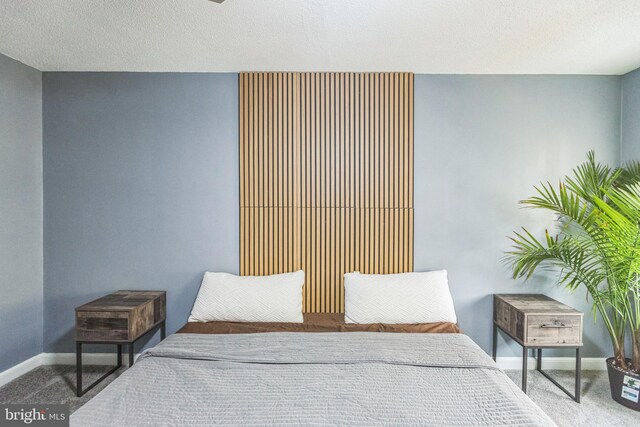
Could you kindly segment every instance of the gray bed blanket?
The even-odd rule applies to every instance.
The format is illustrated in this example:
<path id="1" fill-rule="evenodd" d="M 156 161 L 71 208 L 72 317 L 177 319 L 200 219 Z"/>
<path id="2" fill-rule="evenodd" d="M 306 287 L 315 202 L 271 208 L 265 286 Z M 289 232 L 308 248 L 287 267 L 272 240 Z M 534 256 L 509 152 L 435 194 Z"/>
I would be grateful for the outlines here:
<path id="1" fill-rule="evenodd" d="M 72 426 L 161 426 L 252 425 L 337 425 L 360 426 L 389 425 L 516 425 L 541 426 L 554 424 L 495 364 L 471 339 L 461 334 L 414 334 L 357 332 L 345 333 L 282 333 L 218 335 L 176 334 L 141 355 L 137 363 L 71 416 Z"/>

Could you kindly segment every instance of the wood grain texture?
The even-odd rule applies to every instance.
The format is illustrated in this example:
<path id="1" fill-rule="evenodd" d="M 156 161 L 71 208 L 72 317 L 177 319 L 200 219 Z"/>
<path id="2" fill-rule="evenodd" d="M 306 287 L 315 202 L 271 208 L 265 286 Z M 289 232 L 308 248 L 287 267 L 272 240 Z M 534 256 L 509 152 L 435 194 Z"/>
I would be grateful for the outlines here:
<path id="1" fill-rule="evenodd" d="M 240 169 L 240 274 L 245 275 L 273 274 L 303 269 L 306 274 L 304 308 L 306 312 L 344 312 L 343 276 L 345 272 L 358 271 L 365 273 L 393 273 L 413 270 L 413 73 L 241 73 L 239 77 Z"/>
<path id="2" fill-rule="evenodd" d="M 514 339 L 524 345 L 531 346 L 582 346 L 583 313 L 547 296 L 538 294 L 494 294 L 494 322 Z"/>
<path id="3" fill-rule="evenodd" d="M 94 341 L 99 342 L 107 341 L 114 342 L 131 342 L 148 331 L 166 318 L 166 291 L 118 291 L 76 308 L 76 340 L 86 342 Z"/>

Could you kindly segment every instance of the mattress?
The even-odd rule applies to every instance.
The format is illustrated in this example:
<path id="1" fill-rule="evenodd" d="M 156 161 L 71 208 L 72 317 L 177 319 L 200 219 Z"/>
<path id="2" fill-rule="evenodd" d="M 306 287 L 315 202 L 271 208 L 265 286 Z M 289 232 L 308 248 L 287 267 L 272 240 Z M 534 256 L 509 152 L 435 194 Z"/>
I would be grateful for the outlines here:
<path id="1" fill-rule="evenodd" d="M 274 332 L 262 334 L 175 334 L 141 355 L 139 361 L 71 416 L 71 426 L 117 426 L 290 425 L 338 425 L 361 426 L 398 425 L 495 425 L 550 426 L 554 424 L 495 364 L 473 341 L 463 334 L 329 333 Z"/>
<path id="2" fill-rule="evenodd" d="M 273 323 L 251 322 L 189 322 L 177 332 L 180 333 L 209 334 L 233 334 L 275 332 L 393 332 L 416 333 L 457 333 L 461 332 L 456 324 L 444 322 L 436 323 L 404 324 L 345 324 L 343 313 L 304 313 L 304 323 Z"/>

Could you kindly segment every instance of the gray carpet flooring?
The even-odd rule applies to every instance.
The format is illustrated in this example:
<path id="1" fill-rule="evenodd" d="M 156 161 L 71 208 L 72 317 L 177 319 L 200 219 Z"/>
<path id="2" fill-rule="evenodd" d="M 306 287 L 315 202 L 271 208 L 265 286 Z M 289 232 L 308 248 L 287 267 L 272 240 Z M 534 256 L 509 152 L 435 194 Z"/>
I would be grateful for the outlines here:
<path id="1" fill-rule="evenodd" d="M 76 397 L 76 371 L 75 366 L 65 365 L 50 365 L 48 366 L 41 366 L 16 379 L 0 388 L 0 403 L 61 404 L 69 404 L 71 413 L 79 408 L 97 394 L 127 368 L 122 368 L 90 390 L 81 397 Z M 85 387 L 91 384 L 111 368 L 104 366 L 90 366 L 83 366 L 83 383 Z"/>
<path id="2" fill-rule="evenodd" d="M 534 371 L 529 371 L 528 395 L 560 426 L 640 426 L 640 413 L 633 411 L 618 404 L 611 399 L 606 371 L 583 371 L 582 396 L 582 403 L 577 404 L 540 374 Z M 68 403 L 72 412 L 80 407 L 103 389 L 126 368 L 120 370 L 80 398 L 75 397 L 75 366 L 52 365 L 39 367 L 0 388 L 0 403 Z M 110 368 L 102 366 L 85 366 L 84 383 L 89 384 Z M 569 371 L 550 371 L 553 375 L 571 391 L 573 382 L 573 374 Z M 520 385 L 520 371 L 506 371 L 508 375 L 516 384 Z"/>
<path id="3" fill-rule="evenodd" d="M 537 371 L 529 371 L 528 378 L 528 396 L 550 416 L 560 427 L 569 426 L 623 426 L 640 425 L 640 413 L 625 407 L 615 402 L 611 397 L 607 373 L 606 371 L 582 371 L 582 390 L 581 403 L 576 403 Z M 574 373 L 570 371 L 552 371 L 548 372 L 568 390 L 572 391 L 574 386 Z M 507 370 L 507 374 L 519 387 L 521 383 L 521 370 Z"/>

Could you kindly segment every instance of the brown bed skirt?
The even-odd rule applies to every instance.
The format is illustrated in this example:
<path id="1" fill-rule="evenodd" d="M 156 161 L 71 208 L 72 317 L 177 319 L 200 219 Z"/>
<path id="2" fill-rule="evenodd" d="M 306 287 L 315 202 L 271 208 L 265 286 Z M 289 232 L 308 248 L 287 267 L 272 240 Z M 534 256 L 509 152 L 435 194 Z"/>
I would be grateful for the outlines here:
<path id="1" fill-rule="evenodd" d="M 462 333 L 457 324 L 445 322 L 412 324 L 345 324 L 343 313 L 304 313 L 304 323 L 273 323 L 251 322 L 226 322 L 222 321 L 210 322 L 189 322 L 176 333 L 217 334 L 231 334 L 277 332 L 393 332 L 416 333 Z"/>

